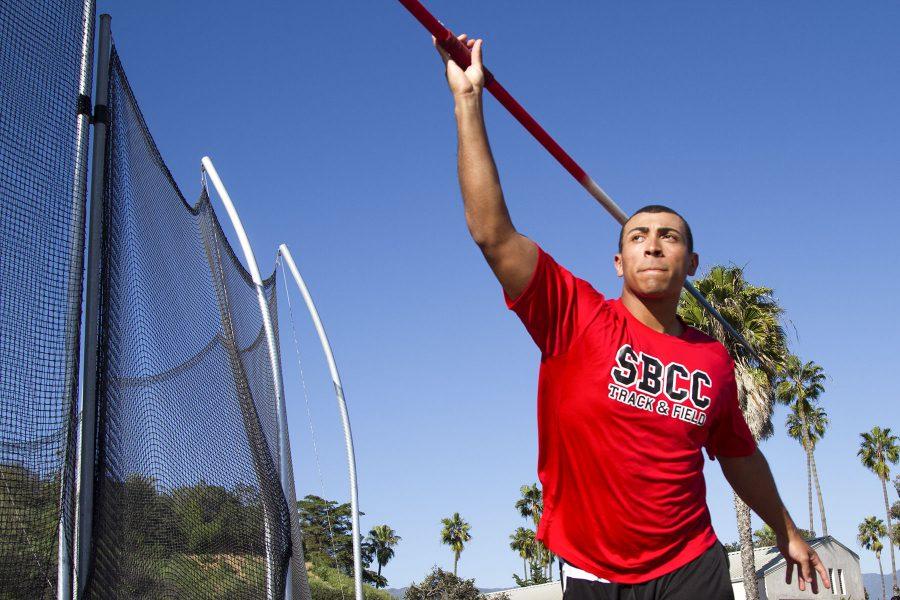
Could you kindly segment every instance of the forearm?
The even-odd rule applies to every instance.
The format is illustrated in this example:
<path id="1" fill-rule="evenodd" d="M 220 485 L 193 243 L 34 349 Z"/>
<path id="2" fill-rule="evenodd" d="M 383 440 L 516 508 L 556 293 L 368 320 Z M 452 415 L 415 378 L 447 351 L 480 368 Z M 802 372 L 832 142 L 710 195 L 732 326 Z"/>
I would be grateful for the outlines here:
<path id="1" fill-rule="evenodd" d="M 749 457 L 719 457 L 720 464 L 725 476 L 738 496 L 771 527 L 779 538 L 786 539 L 797 531 L 794 523 L 779 496 L 776 485 L 767 461 L 758 449 Z"/>
<path id="2" fill-rule="evenodd" d="M 766 460 L 758 448 L 753 455 L 746 457 L 718 457 L 725 476 L 739 497 L 773 529 L 776 535 L 776 544 L 787 562 L 786 583 L 790 584 L 794 567 L 798 568 L 798 587 L 803 592 L 810 583 L 815 594 L 818 590 L 814 577 L 819 576 L 822 584 L 827 588 L 831 587 L 827 569 L 815 551 L 807 543 L 800 534 L 779 496 L 773 477 Z"/>
<path id="3" fill-rule="evenodd" d="M 490 149 L 482 111 L 482 98 L 480 94 L 455 96 L 455 112 L 458 129 L 458 174 L 468 228 L 475 242 L 483 248 L 501 244 L 516 233 L 504 200 L 498 172 Z"/>

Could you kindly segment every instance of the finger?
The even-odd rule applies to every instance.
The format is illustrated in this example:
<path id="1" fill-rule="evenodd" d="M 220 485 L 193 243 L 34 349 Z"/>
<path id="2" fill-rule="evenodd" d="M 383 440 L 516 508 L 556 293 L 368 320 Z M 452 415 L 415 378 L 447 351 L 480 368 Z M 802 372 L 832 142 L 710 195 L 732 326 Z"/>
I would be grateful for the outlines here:
<path id="1" fill-rule="evenodd" d="M 475 42 L 475 40 L 470 39 L 468 40 L 467 40 L 466 44 L 468 48 L 472 48 Z"/>
<path id="2" fill-rule="evenodd" d="M 819 575 L 824 586 L 829 589 L 831 588 L 831 583 L 828 576 L 827 571 L 824 565 L 816 553 L 813 553 L 812 558 L 812 563 L 816 571 Z"/>
<path id="3" fill-rule="evenodd" d="M 790 558 L 787 562 L 786 575 L 785 583 L 790 585 L 792 577 L 794 566 L 794 562 Z"/>
<path id="4" fill-rule="evenodd" d="M 432 35 L 432 43 L 436 50 L 443 55 L 447 54 L 446 53 L 446 52 L 443 48 L 438 42 L 435 36 Z"/>
<path id="5" fill-rule="evenodd" d="M 474 44 L 472 48 L 471 58 L 471 62 L 472 66 L 475 66 L 480 69 L 482 68 L 482 51 L 483 39 L 477 39 Z"/>
<path id="6" fill-rule="evenodd" d="M 457 36 L 458 41 L 462 44 L 462 46 L 470 49 L 474 41 L 468 38 L 467 34 L 464 33 Z"/>
<path id="7" fill-rule="evenodd" d="M 435 36 L 432 36 L 433 45 L 440 56 L 446 67 L 448 61 L 450 60 L 449 54 L 437 43 Z"/>
<path id="8" fill-rule="evenodd" d="M 813 572 L 810 564 L 809 555 L 800 563 L 801 579 L 801 583 L 800 590 L 802 591 L 806 589 L 804 583 L 808 583 L 812 582 L 812 578 Z"/>

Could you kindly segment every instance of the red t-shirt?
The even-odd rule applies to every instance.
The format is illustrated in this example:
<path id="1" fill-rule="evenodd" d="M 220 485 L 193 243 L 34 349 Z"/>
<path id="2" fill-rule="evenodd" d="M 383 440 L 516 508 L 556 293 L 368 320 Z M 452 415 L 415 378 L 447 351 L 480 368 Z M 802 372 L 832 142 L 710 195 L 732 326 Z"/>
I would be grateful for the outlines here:
<path id="1" fill-rule="evenodd" d="M 639 322 L 619 300 L 608 300 L 585 281 L 575 277 L 540 249 L 536 270 L 524 293 L 506 304 L 519 316 L 542 353 L 538 390 L 539 478 L 543 486 L 544 509 L 536 536 L 552 551 L 576 567 L 618 583 L 639 583 L 667 574 L 699 556 L 717 541 L 708 512 L 701 447 L 711 456 L 750 456 L 757 448 L 738 405 L 733 361 L 719 342 L 688 326 L 680 337 L 660 333 Z"/>

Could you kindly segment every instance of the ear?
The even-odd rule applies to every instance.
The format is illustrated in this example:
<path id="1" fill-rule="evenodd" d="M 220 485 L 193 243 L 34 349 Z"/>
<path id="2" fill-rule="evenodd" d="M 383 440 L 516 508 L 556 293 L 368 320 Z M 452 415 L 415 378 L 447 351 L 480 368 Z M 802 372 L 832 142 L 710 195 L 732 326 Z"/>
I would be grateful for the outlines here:
<path id="1" fill-rule="evenodd" d="M 692 252 L 690 257 L 688 269 L 688 276 L 694 276 L 699 266 L 699 256 L 696 252 Z"/>
<path id="2" fill-rule="evenodd" d="M 618 277 L 623 277 L 624 271 L 621 252 L 614 255 L 614 266 Z"/>

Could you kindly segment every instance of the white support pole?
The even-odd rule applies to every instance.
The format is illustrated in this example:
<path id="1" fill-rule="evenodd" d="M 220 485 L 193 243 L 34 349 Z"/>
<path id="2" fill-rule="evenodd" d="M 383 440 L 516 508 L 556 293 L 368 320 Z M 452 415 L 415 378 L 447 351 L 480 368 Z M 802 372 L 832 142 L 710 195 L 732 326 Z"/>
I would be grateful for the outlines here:
<path id="1" fill-rule="evenodd" d="M 103 194 L 107 128 L 107 122 L 97 120 L 94 124 L 90 192 L 90 229 L 88 238 L 87 285 L 85 300 L 84 341 L 84 361 L 82 385 L 82 411 L 78 468 L 78 490 L 76 514 L 75 587 L 75 598 L 80 599 L 85 596 L 90 571 L 91 559 L 95 469 L 97 410 L 97 374 L 100 295 L 101 253 L 103 214 Z M 95 95 L 95 108 L 106 107 L 108 91 L 111 39 L 111 18 L 107 13 L 100 16 L 100 24 Z"/>
<path id="2" fill-rule="evenodd" d="M 68 465 L 76 465 L 78 452 L 74 445 L 78 443 L 77 420 L 72 420 L 69 435 L 72 442 L 67 441 L 66 451 L 60 481 L 60 517 L 58 543 L 57 600 L 73 600 L 75 534 L 75 495 L 77 488 L 67 489 Z M 75 168 L 73 184 L 72 211 L 81 217 L 73 220 L 71 238 L 78 242 L 72 249 L 71 277 L 82 280 L 84 267 L 83 235 L 85 224 L 88 160 L 87 156 L 90 122 L 90 114 L 78 114 L 76 123 Z M 95 0 L 85 0 L 82 15 L 82 51 L 79 78 L 79 93 L 84 97 L 89 97 L 92 80 L 95 8 Z M 67 341 L 67 356 L 77 357 L 81 347 L 79 335 Z M 72 415 L 77 415 L 77 392 L 80 379 L 76 373 L 72 373 L 73 386 Z M 81 296 L 73 307 L 69 323 L 79 323 L 81 316 Z M 77 365 L 82 363 L 73 359 L 72 364 Z M 77 477 L 77 470 L 70 476 Z"/>
<path id="3" fill-rule="evenodd" d="M 294 494 L 285 488 L 292 479 L 290 472 L 290 461 L 288 440 L 286 428 L 286 415 L 279 357 L 273 324 L 257 263 L 250 243 L 235 207 L 210 158 L 202 157 L 202 167 L 216 190 L 225 208 L 238 237 L 252 280 L 255 285 L 269 352 L 276 402 L 278 428 L 279 470 L 283 493 L 293 522 L 296 506 L 290 506 L 290 499 Z M 275 557 L 267 557 L 267 598 L 274 600 L 273 561 Z M 285 600 L 292 600 L 292 574 L 289 562 L 285 584 Z"/>
<path id="4" fill-rule="evenodd" d="M 364 600 L 362 586 L 361 539 L 359 521 L 358 494 L 357 476 L 355 454 L 349 416 L 341 382 L 334 357 L 333 352 L 314 302 L 286 244 L 280 244 L 279 251 L 295 280 L 308 309 L 324 352 L 335 390 L 344 430 L 350 482 L 350 495 L 351 505 L 355 596 L 355 600 Z"/>

